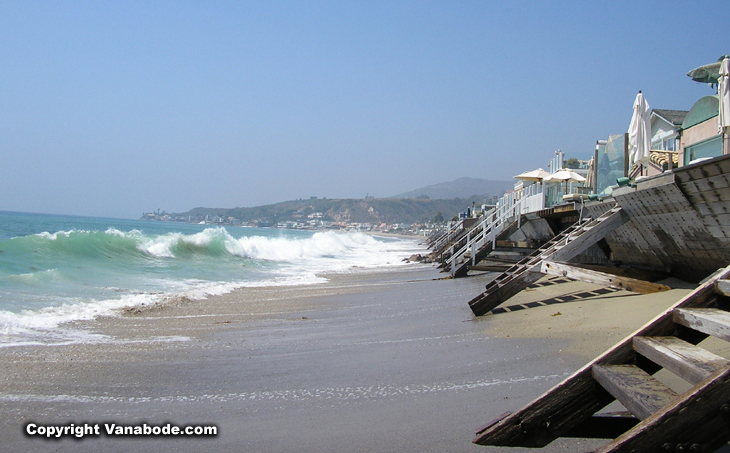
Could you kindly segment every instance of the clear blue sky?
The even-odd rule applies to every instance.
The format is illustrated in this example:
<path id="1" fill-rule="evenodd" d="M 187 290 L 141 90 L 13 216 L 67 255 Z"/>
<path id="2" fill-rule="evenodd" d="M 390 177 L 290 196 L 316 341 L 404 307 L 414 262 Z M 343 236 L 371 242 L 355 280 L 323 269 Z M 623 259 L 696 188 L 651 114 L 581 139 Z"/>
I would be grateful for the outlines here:
<path id="1" fill-rule="evenodd" d="M 546 165 L 555 150 L 585 154 L 593 149 L 596 140 L 628 130 L 635 94 L 642 89 L 653 108 L 689 109 L 696 100 L 715 91 L 691 81 L 685 73 L 730 52 L 730 2 L 618 1 L 587 2 L 419 1 L 190 1 L 109 2 L 0 0 L 0 210 L 9 210 L 134 218 L 158 208 L 174 213 L 197 207 L 252 206 L 311 196 L 334 198 L 384 197 L 465 176 L 506 180 L 521 172 Z"/>

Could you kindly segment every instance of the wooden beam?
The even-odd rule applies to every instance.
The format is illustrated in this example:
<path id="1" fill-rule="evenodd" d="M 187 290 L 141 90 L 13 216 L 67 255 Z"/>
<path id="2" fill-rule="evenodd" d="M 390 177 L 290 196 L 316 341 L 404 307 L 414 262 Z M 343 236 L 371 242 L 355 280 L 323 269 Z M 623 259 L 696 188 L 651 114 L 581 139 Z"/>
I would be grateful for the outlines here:
<path id="1" fill-rule="evenodd" d="M 674 337 L 633 337 L 633 347 L 638 353 L 668 370 L 694 385 L 700 382 L 724 366 L 730 365 L 730 361 L 699 347 Z"/>
<path id="2" fill-rule="evenodd" d="M 549 261 L 543 261 L 541 268 L 541 272 L 549 275 L 562 276 L 576 280 L 628 291 L 644 294 L 667 291 L 672 288 L 665 285 L 658 284 L 644 281 L 581 268 L 564 263 Z"/>
<path id="3" fill-rule="evenodd" d="M 594 365 L 592 369 L 593 377 L 613 396 L 636 417 L 642 420 L 663 408 L 676 399 L 678 394 L 639 368 L 633 365 Z"/>

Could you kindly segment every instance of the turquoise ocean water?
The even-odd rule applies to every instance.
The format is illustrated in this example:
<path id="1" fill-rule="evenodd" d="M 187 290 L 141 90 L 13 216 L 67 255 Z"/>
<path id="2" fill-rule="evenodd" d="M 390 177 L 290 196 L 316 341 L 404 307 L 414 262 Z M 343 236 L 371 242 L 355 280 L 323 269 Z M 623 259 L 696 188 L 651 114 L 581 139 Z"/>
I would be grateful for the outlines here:
<path id="1" fill-rule="evenodd" d="M 84 333 L 68 327 L 68 321 L 93 319 L 100 316 L 115 316 L 124 307 L 153 304 L 174 297 L 184 296 L 197 300 L 241 288 L 261 286 L 318 284 L 325 281 L 323 274 L 359 271 L 363 269 L 404 265 L 402 260 L 419 249 L 417 241 L 375 237 L 359 233 L 318 232 L 220 226 L 5 212 L 0 212 L 0 347 L 28 344 L 59 344 L 88 341 Z"/>

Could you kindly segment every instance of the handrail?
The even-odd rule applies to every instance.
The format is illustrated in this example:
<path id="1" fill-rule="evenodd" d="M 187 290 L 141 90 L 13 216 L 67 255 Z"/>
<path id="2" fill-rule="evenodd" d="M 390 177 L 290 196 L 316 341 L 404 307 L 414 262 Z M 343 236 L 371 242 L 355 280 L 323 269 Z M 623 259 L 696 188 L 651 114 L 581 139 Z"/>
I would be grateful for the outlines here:
<path id="1" fill-rule="evenodd" d="M 490 215 L 485 215 L 483 220 L 476 225 L 471 231 L 480 230 L 473 236 L 469 237 L 465 245 L 456 251 L 444 262 L 445 266 L 450 266 L 453 274 L 454 268 L 451 264 L 457 259 L 462 257 L 466 252 L 470 248 L 477 244 L 481 247 L 485 240 L 488 233 L 493 233 L 495 229 L 516 215 L 521 216 L 524 203 L 530 197 L 542 193 L 542 185 L 535 184 L 517 192 L 513 192 L 504 196 L 499 200 L 497 208 L 490 212 Z"/>
<path id="2" fill-rule="evenodd" d="M 466 244 L 456 251 L 445 261 L 445 265 L 450 265 L 455 260 L 464 255 L 469 248 L 478 243 L 481 247 L 488 233 L 492 233 L 496 227 L 500 226 L 513 217 L 516 213 L 521 216 L 521 209 L 526 197 L 522 197 L 515 202 L 513 198 L 507 198 L 509 202 L 500 207 L 493 219 L 489 223 L 487 227 L 485 225 L 489 219 L 486 215 L 484 220 L 480 223 L 477 228 L 482 227 L 479 232 L 468 240 Z"/>
<path id="3" fill-rule="evenodd" d="M 452 240 L 463 228 L 463 220 L 455 223 L 434 242 L 432 248 L 435 251 L 440 248 L 446 243 Z"/>

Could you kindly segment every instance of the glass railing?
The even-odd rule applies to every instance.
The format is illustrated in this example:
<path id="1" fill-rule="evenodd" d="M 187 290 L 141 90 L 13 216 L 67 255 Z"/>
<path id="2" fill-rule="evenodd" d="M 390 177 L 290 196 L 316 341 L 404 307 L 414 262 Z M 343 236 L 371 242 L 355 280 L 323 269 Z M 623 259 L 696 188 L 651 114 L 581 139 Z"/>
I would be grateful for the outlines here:
<path id="1" fill-rule="evenodd" d="M 610 135 L 606 147 L 599 151 L 597 167 L 596 193 L 601 194 L 609 187 L 617 184 L 616 180 L 625 176 L 627 171 L 626 160 L 626 134 Z"/>

